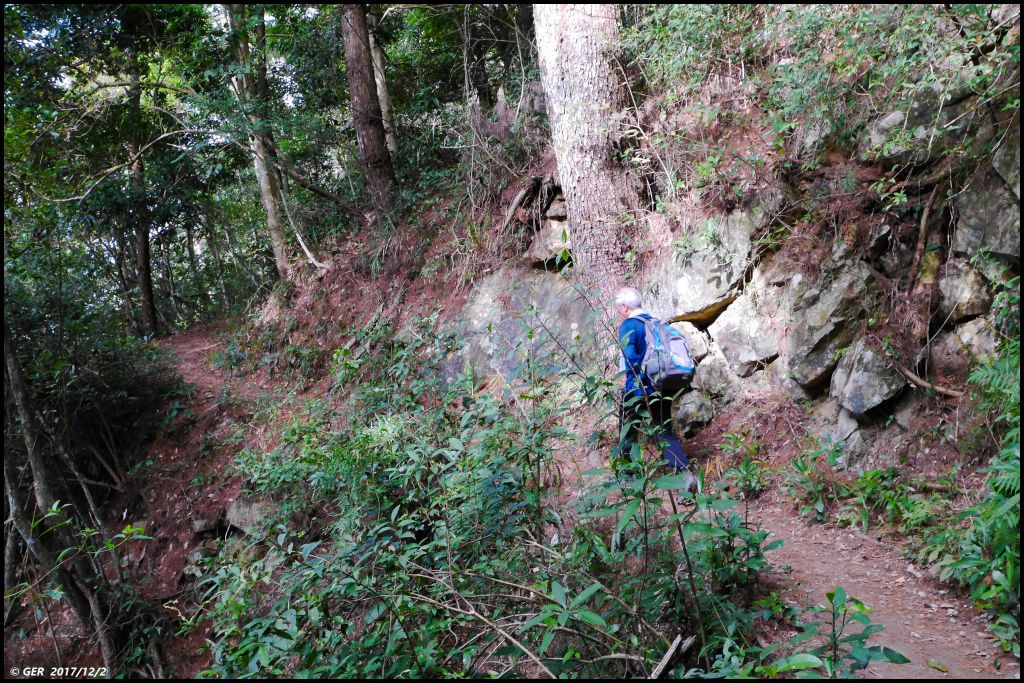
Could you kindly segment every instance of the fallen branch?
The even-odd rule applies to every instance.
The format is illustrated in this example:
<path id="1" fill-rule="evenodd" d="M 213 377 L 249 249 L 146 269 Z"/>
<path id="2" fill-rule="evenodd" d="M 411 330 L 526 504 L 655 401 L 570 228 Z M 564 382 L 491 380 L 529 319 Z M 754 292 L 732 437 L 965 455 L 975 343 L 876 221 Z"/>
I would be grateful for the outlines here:
<path id="1" fill-rule="evenodd" d="M 926 243 L 927 229 L 927 225 L 930 213 L 934 200 L 939 189 L 938 185 L 936 185 L 925 204 L 920 223 L 918 241 L 915 250 L 914 256 L 909 274 L 909 278 L 907 286 L 907 292 L 912 291 L 919 271 Z"/>
<path id="2" fill-rule="evenodd" d="M 678 650 L 680 654 L 684 654 L 693 644 L 695 640 L 695 636 L 690 637 L 680 646 L 683 635 L 679 633 L 663 657 L 650 676 L 649 679 L 658 679 L 661 675 L 671 660 Z"/>
<path id="3" fill-rule="evenodd" d="M 964 398 L 967 393 L 932 384 L 923 379 L 901 364 L 896 362 L 896 368 L 906 379 L 919 388 L 931 390 L 938 394 L 957 399 Z"/>
<path id="4" fill-rule="evenodd" d="M 485 624 L 509 643 L 521 651 L 550 678 L 554 679 L 558 678 L 537 656 L 502 628 L 478 612 L 472 605 L 468 605 L 469 609 L 465 610 L 455 606 L 434 600 L 426 596 L 410 593 L 410 597 L 447 610 L 476 618 Z"/>

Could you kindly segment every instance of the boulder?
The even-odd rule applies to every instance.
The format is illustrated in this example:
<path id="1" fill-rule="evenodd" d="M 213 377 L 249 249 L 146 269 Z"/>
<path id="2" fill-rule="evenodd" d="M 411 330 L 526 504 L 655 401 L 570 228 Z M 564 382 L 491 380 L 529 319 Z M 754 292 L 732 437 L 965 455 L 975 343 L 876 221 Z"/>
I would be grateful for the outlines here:
<path id="1" fill-rule="evenodd" d="M 849 468 L 852 464 L 866 455 L 868 451 L 868 444 L 861 430 L 859 428 L 848 436 L 842 443 L 842 453 L 836 460 L 837 469 L 844 469 Z"/>
<path id="2" fill-rule="evenodd" d="M 226 523 L 248 535 L 255 535 L 261 531 L 267 518 L 272 515 L 275 509 L 271 504 L 239 498 L 232 502 L 228 507 L 226 513 Z"/>
<path id="3" fill-rule="evenodd" d="M 693 230 L 686 240 L 676 241 L 677 248 L 667 253 L 653 265 L 646 279 L 655 285 L 648 297 L 651 311 L 667 320 L 683 320 L 695 323 L 699 327 L 707 326 L 739 295 L 738 289 L 751 265 L 751 249 L 754 236 L 768 225 L 782 203 L 782 193 L 770 194 L 764 204 L 736 211 L 722 218 L 706 222 L 703 227 Z"/>
<path id="4" fill-rule="evenodd" d="M 999 336 L 997 331 L 989 321 L 984 318 L 976 318 L 956 328 L 955 333 L 959 341 L 974 362 L 979 363 L 987 362 L 995 358 L 997 354 Z"/>
<path id="5" fill-rule="evenodd" d="M 937 320 L 943 324 L 950 321 L 956 323 L 968 318 L 981 315 L 988 311 L 992 302 L 985 278 L 961 258 L 952 258 L 947 263 L 944 271 L 940 276 L 938 286 L 941 297 L 937 309 Z"/>
<path id="6" fill-rule="evenodd" d="M 714 407 L 710 399 L 700 392 L 690 391 L 676 401 L 676 412 L 675 419 L 682 433 L 687 437 L 691 437 L 707 424 L 711 422 L 714 416 Z"/>
<path id="7" fill-rule="evenodd" d="M 536 234 L 525 256 L 528 261 L 536 265 L 543 265 L 551 261 L 556 261 L 567 250 L 571 249 L 569 237 L 569 228 L 567 220 L 559 220 L 549 219 L 544 221 L 540 229 Z"/>
<path id="8" fill-rule="evenodd" d="M 785 355 L 780 355 L 777 359 L 770 363 L 765 371 L 765 375 L 772 386 L 782 392 L 786 397 L 795 402 L 807 401 L 812 396 L 799 383 L 794 380 Z"/>
<path id="9" fill-rule="evenodd" d="M 837 269 L 826 270 L 816 284 L 810 285 L 795 277 L 791 289 L 790 333 L 787 351 L 793 379 L 806 388 L 816 387 L 828 381 L 838 360 L 838 352 L 853 342 L 859 322 L 869 312 L 877 288 L 870 268 L 860 260 Z"/>
<path id="10" fill-rule="evenodd" d="M 868 445 L 860 426 L 855 417 L 849 410 L 842 409 L 839 414 L 835 431 L 832 438 L 833 442 L 841 445 L 842 453 L 836 460 L 837 468 L 842 469 L 850 467 L 852 463 L 864 456 L 868 450 Z"/>
<path id="11" fill-rule="evenodd" d="M 682 333 L 696 361 L 699 362 L 709 354 L 710 350 L 709 341 L 707 335 L 691 323 L 685 322 L 672 323 L 672 327 L 676 329 Z"/>
<path id="12" fill-rule="evenodd" d="M 555 196 L 545 213 L 546 218 L 559 221 L 563 221 L 567 220 L 567 208 L 565 200 L 561 194 Z"/>
<path id="13" fill-rule="evenodd" d="M 862 415 L 897 395 L 906 386 L 906 380 L 895 368 L 888 357 L 871 349 L 863 340 L 859 340 L 840 360 L 831 379 L 830 395 L 838 400 L 844 409 L 855 415 Z"/>
<path id="14" fill-rule="evenodd" d="M 899 401 L 893 413 L 896 425 L 904 432 L 910 431 L 918 405 L 921 403 L 922 399 L 920 394 L 916 392 L 908 392 Z"/>
<path id="15" fill-rule="evenodd" d="M 930 353 L 929 373 L 940 377 L 960 379 L 965 375 L 969 364 L 969 353 L 955 332 L 943 332 L 936 336 L 929 347 Z"/>
<path id="16" fill-rule="evenodd" d="M 993 254 L 1019 265 L 1020 259 L 1020 204 L 1018 196 L 1014 194 L 1003 179 L 992 169 L 980 174 L 972 184 L 961 192 L 955 202 L 959 216 L 952 240 L 952 251 L 958 255 L 970 257 L 976 255 L 984 246 Z"/>
<path id="17" fill-rule="evenodd" d="M 736 377 L 721 352 L 714 350 L 698 364 L 692 384 L 694 388 L 706 393 L 720 396 L 726 394 L 736 381 Z"/>
<path id="18" fill-rule="evenodd" d="M 833 441 L 838 442 L 846 441 L 853 433 L 859 429 L 859 424 L 852 413 L 848 410 L 844 408 L 840 408 L 835 429 L 832 434 Z"/>
<path id="19" fill-rule="evenodd" d="M 735 373 L 740 377 L 748 377 L 758 369 L 762 369 L 779 355 L 779 346 L 776 336 L 761 319 L 749 294 L 745 294 L 728 307 L 708 329 L 712 338 L 718 345 Z"/>
<path id="20" fill-rule="evenodd" d="M 197 517 L 192 519 L 192 529 L 194 534 L 199 535 L 216 531 L 220 525 L 221 519 L 223 519 L 225 513 L 222 508 L 217 516 L 210 515 Z"/>

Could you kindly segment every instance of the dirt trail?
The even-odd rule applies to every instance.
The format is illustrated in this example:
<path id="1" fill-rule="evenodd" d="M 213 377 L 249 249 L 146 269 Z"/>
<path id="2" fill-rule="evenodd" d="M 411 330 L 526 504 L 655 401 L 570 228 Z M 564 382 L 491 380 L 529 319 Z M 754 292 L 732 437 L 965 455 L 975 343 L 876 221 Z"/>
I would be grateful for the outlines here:
<path id="1" fill-rule="evenodd" d="M 781 548 L 767 555 L 777 569 L 767 577 L 779 584 L 787 598 L 802 605 L 825 604 L 826 592 L 840 586 L 873 609 L 871 622 L 883 625 L 885 630 L 872 638 L 871 643 L 891 647 L 910 659 L 912 663 L 901 665 L 874 663 L 860 676 L 866 678 L 1003 678 L 1019 676 L 1019 662 L 1002 654 L 996 642 L 985 633 L 985 620 L 970 602 L 956 595 L 949 587 L 941 585 L 903 557 L 895 544 L 880 538 L 873 530 L 868 533 L 825 525 L 810 525 L 796 515 L 788 501 L 777 494 L 776 498 L 759 501 L 751 510 L 752 520 L 771 532 L 770 540 L 777 538 L 786 541 Z M 928 664 L 930 660 L 948 669 L 944 672 Z M 785 565 L 792 566 L 788 573 L 780 570 Z"/>
<path id="2" fill-rule="evenodd" d="M 874 534 L 824 525 L 810 525 L 797 516 L 780 492 L 774 497 L 766 496 L 750 509 L 753 520 L 786 543 L 768 556 L 775 568 L 765 579 L 778 587 L 786 599 L 801 605 L 823 604 L 826 592 L 840 586 L 872 608 L 872 621 L 886 628 L 870 642 L 889 646 L 912 659 L 909 665 L 874 664 L 860 676 L 870 678 L 1019 678 L 1019 663 L 1001 654 L 997 644 L 984 633 L 985 620 L 969 602 L 925 575 L 901 556 L 898 548 Z M 160 511 L 153 514 L 154 535 L 171 540 L 151 562 L 155 584 L 169 593 L 176 585 L 189 548 L 191 520 L 236 498 L 240 484 L 221 477 L 215 484 L 192 490 L 184 484 L 198 471 L 222 471 L 233 455 L 225 452 L 204 463 L 199 456 L 199 442 L 203 435 L 215 431 L 226 418 L 245 419 L 249 416 L 218 402 L 227 374 L 210 368 L 209 354 L 221 346 L 215 327 L 205 326 L 167 339 L 163 343 L 172 353 L 182 378 L 195 387 L 191 407 L 197 421 L 174 439 L 160 439 L 153 447 L 163 460 L 161 476 L 177 480 L 166 494 Z M 208 657 L 189 656 L 209 633 L 205 627 L 182 642 L 179 674 L 190 675 L 209 663 Z M 561 486 L 565 493 L 579 485 L 581 470 L 605 464 L 595 452 L 583 462 L 563 463 Z M 234 407 L 244 403 L 270 387 L 253 378 L 230 383 Z M 929 665 L 930 659 L 949 669 L 946 673 Z"/>

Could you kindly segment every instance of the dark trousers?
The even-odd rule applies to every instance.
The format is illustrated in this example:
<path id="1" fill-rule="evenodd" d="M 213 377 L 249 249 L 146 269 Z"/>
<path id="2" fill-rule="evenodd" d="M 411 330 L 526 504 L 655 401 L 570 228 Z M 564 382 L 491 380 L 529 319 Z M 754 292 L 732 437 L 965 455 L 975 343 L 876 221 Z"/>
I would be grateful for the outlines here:
<path id="1" fill-rule="evenodd" d="M 645 396 L 641 394 L 624 394 L 620 409 L 619 433 L 620 437 L 619 457 L 624 461 L 632 461 L 632 450 L 642 426 L 647 433 L 653 427 L 662 448 L 662 455 L 666 463 L 673 468 L 686 468 L 690 463 L 681 442 L 674 433 L 672 414 L 672 400 Z"/>

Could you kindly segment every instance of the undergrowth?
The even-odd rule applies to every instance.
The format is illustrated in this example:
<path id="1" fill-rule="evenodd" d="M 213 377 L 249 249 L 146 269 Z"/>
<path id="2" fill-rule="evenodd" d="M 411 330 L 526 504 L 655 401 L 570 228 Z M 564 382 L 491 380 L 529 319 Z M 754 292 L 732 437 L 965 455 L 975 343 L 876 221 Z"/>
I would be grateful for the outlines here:
<path id="1" fill-rule="evenodd" d="M 398 333 L 385 325 L 370 325 L 357 342 L 334 353 L 330 398 L 293 412 L 272 452 L 243 451 L 235 465 L 253 491 L 273 499 L 281 513 L 268 518 L 263 532 L 205 562 L 202 609 L 183 624 L 186 630 L 210 619 L 214 664 L 205 676 L 431 677 L 502 676 L 601 677 L 650 676 L 665 655 L 666 675 L 740 675 L 756 670 L 771 677 L 787 671 L 852 671 L 866 650 L 862 646 L 875 629 L 826 656 L 760 647 L 754 632 L 756 618 L 799 619 L 795 611 L 765 609 L 757 577 L 769 566 L 764 553 L 780 544 L 738 512 L 738 501 L 719 492 L 690 495 L 683 476 L 643 463 L 617 475 L 604 467 L 586 473 L 582 489 L 567 504 L 561 500 L 555 452 L 576 447 L 589 437 L 567 427 L 580 409 L 614 412 L 610 383 L 590 370 L 561 362 L 568 350 L 542 343 L 519 351 L 519 364 L 503 392 L 488 392 L 474 375 L 453 372 L 448 359 L 454 341 L 438 334 L 436 316 Z M 527 339 L 541 339 L 543 332 L 530 328 Z M 802 624 L 810 638 L 818 627 Z"/>

